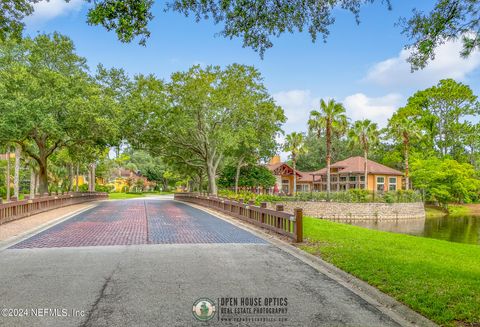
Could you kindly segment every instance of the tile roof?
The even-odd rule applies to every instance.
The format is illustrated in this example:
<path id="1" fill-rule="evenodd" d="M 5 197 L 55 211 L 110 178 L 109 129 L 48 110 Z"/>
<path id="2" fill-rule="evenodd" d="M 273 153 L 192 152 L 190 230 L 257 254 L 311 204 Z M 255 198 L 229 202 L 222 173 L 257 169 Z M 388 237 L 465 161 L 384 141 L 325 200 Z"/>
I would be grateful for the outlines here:
<path id="1" fill-rule="evenodd" d="M 340 172 L 349 173 L 364 173 L 364 158 L 360 156 L 354 156 L 341 161 L 339 161 L 331 165 L 331 168 L 338 168 Z M 403 175 L 402 172 L 381 164 L 371 160 L 367 160 L 367 165 L 368 173 L 371 174 L 399 175 Z M 326 174 L 326 168 L 316 171 L 315 174 L 320 175 Z"/>

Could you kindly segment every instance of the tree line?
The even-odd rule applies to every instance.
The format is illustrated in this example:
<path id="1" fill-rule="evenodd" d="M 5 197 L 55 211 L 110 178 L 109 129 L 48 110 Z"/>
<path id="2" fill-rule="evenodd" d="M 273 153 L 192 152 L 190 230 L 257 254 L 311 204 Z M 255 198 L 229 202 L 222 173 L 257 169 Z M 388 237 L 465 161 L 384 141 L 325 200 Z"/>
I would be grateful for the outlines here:
<path id="1" fill-rule="evenodd" d="M 283 111 L 268 93 L 259 72 L 253 67 L 235 64 L 223 68 L 216 66 L 201 67 L 196 65 L 187 71 L 174 73 L 168 82 L 151 75 L 138 75 L 131 77 L 121 69 L 114 68 L 108 69 L 100 65 L 92 73 L 85 60 L 76 53 L 74 43 L 67 37 L 55 32 L 51 35 L 41 34 L 34 38 L 11 38 L 0 42 L 0 141 L 4 150 L 13 148 L 30 168 L 39 193 L 46 193 L 53 184 L 67 190 L 72 189 L 74 175 L 78 176 L 80 165 L 88 168 L 90 191 L 95 190 L 95 176 L 113 148 L 119 164 L 122 151 L 128 148 L 144 151 L 150 157 L 160 161 L 145 168 L 152 177 L 159 166 L 166 165 L 173 174 L 180 174 L 199 187 L 206 179 L 209 192 L 216 193 L 218 170 L 226 164 L 235 165 L 237 185 L 241 168 L 273 155 L 277 149 L 276 137 L 285 119 Z M 63 184 L 55 179 L 67 170 L 68 180 Z"/>
<path id="2" fill-rule="evenodd" d="M 412 184 L 415 188 L 425 192 L 427 200 L 443 203 L 478 201 L 480 186 L 480 125 L 478 121 L 480 110 L 478 99 L 469 86 L 450 79 L 444 79 L 432 87 L 418 91 L 409 98 L 405 106 L 398 109 L 389 120 L 385 128 L 380 129 L 377 124 L 369 120 L 349 122 L 345 109 L 342 104 L 332 100 L 327 101 L 321 100 L 319 110 L 313 110 L 310 114 L 308 134 L 294 133 L 287 136 L 285 150 L 290 153 L 293 166 L 303 171 L 314 171 L 324 167 L 329 167 L 333 156 L 337 162 L 353 155 L 363 155 L 365 159 L 365 175 L 368 170 L 366 158 L 372 159 L 405 172 L 405 188 L 409 189 Z M 327 172 L 328 186 L 330 177 Z"/>

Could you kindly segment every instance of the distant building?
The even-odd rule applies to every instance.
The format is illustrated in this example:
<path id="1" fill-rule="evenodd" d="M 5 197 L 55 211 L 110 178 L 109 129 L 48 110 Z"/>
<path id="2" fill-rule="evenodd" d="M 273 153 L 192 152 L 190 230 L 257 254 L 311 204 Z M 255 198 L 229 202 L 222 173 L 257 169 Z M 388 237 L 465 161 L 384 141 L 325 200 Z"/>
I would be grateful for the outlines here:
<path id="1" fill-rule="evenodd" d="M 331 191 L 344 191 L 350 189 L 365 189 L 365 183 L 364 168 L 365 162 L 364 158 L 360 156 L 356 156 L 331 164 L 331 178 L 330 185 Z M 368 190 L 373 191 L 395 191 L 403 188 L 403 174 L 402 172 L 378 163 L 371 160 L 367 160 L 368 184 Z M 293 168 L 289 165 L 280 161 L 280 156 L 276 156 L 268 163 L 267 167 L 277 178 L 275 189 L 284 194 L 291 194 L 293 191 Z M 296 171 L 297 181 L 297 192 L 323 191 L 327 191 L 327 169 L 324 168 L 317 171 L 309 172 Z"/>

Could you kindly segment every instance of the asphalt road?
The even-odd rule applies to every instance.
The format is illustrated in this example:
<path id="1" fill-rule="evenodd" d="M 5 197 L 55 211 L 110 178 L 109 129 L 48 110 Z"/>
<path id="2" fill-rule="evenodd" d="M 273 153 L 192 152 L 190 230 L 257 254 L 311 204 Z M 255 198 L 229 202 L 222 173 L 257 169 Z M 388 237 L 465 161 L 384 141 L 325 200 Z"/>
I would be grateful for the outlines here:
<path id="1" fill-rule="evenodd" d="M 171 200 L 149 200 L 107 201 L 87 211 L 0 252 L 0 326 L 256 326 L 399 326 L 393 320 L 353 292 L 291 255 L 262 239 L 242 229 L 202 211 Z M 210 298 L 215 305 L 215 315 L 207 322 L 197 321 L 192 312 L 194 302 L 200 298 Z M 242 303 L 242 299 L 252 303 Z"/>

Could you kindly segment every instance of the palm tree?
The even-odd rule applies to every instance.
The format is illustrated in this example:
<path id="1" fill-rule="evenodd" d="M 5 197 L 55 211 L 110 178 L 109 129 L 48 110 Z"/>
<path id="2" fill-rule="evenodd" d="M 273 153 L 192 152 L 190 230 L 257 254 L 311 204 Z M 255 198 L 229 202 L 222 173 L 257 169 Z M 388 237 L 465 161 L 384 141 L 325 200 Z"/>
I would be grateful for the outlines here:
<path id="1" fill-rule="evenodd" d="M 345 109 L 341 103 L 337 103 L 333 99 L 326 102 L 322 99 L 320 102 L 320 111 L 314 110 L 310 112 L 310 117 L 308 121 L 309 130 L 314 133 L 320 139 L 324 134 L 326 141 L 326 155 L 327 177 L 327 193 L 329 194 L 331 190 L 330 185 L 331 175 L 330 171 L 331 161 L 331 152 L 332 134 L 339 137 L 345 133 L 348 125 L 348 120 L 345 114 Z"/>
<path id="2" fill-rule="evenodd" d="M 284 147 L 284 151 L 291 153 L 292 164 L 293 168 L 294 184 L 293 193 L 296 194 L 296 162 L 299 155 L 306 153 L 306 150 L 304 142 L 304 137 L 303 133 L 292 132 L 286 136 Z"/>
<path id="3" fill-rule="evenodd" d="M 402 140 L 403 145 L 403 149 L 405 170 L 405 174 L 406 190 L 410 189 L 409 188 L 409 149 L 410 141 L 415 138 L 420 138 L 421 134 L 420 130 L 417 124 L 413 120 L 403 117 L 399 119 L 391 119 L 389 123 L 390 131 L 393 135 L 395 137 Z"/>
<path id="4" fill-rule="evenodd" d="M 377 124 L 367 119 L 359 121 L 356 121 L 348 133 L 348 137 L 350 146 L 360 146 L 364 153 L 364 167 L 365 189 L 368 190 L 368 155 L 370 148 L 378 142 L 379 134 Z"/>

